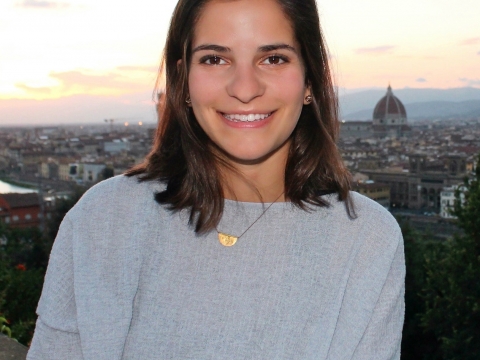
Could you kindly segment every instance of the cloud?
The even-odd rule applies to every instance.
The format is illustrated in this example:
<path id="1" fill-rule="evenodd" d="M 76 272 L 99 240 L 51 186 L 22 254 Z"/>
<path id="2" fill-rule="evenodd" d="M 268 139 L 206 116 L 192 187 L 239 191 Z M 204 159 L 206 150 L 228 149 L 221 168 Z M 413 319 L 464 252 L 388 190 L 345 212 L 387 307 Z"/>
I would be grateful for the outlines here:
<path id="1" fill-rule="evenodd" d="M 141 79 L 125 76 L 118 72 L 110 72 L 106 74 L 93 74 L 88 72 L 88 70 L 73 70 L 75 71 L 57 72 L 50 72 L 49 77 L 59 84 L 51 87 L 36 88 L 23 83 L 17 83 L 16 87 L 23 90 L 27 93 L 33 95 L 48 94 L 60 96 L 66 96 L 76 94 L 105 95 L 118 95 L 140 91 L 144 91 L 149 85 Z"/>
<path id="2" fill-rule="evenodd" d="M 62 2 L 51 1 L 41 0 L 23 0 L 17 4 L 18 7 L 29 8 L 37 8 L 52 9 L 65 8 L 70 6 L 70 4 Z"/>
<path id="3" fill-rule="evenodd" d="M 16 87 L 25 91 L 29 93 L 36 94 L 50 94 L 52 90 L 51 88 L 47 87 L 35 87 L 29 86 L 25 84 L 21 83 L 19 83 L 15 84 Z"/>
<path id="4" fill-rule="evenodd" d="M 101 75 L 93 74 L 89 74 L 82 71 L 74 70 L 76 71 L 58 72 L 51 72 L 50 77 L 59 81 L 65 89 L 81 88 L 86 90 L 105 89 L 109 89 L 114 90 L 114 89 L 131 91 L 131 87 L 138 88 L 138 83 L 117 73 L 113 72 Z"/>
<path id="5" fill-rule="evenodd" d="M 460 81 L 464 83 L 468 86 L 480 86 L 480 79 L 475 79 L 463 78 L 459 78 L 459 82 Z"/>
<path id="6" fill-rule="evenodd" d="M 476 38 L 472 38 L 466 39 L 459 44 L 461 45 L 473 45 L 480 44 L 480 37 L 474 37 Z"/>
<path id="7" fill-rule="evenodd" d="M 423 83 L 428 81 L 424 78 L 420 77 L 421 78 L 417 78 L 416 81 L 416 82 Z"/>
<path id="8" fill-rule="evenodd" d="M 386 45 L 382 46 L 374 47 L 358 48 L 354 51 L 358 54 L 383 54 L 390 53 L 396 46 L 389 45 Z"/>
<path id="9" fill-rule="evenodd" d="M 157 73 L 159 69 L 159 67 L 157 66 L 120 66 L 116 68 L 116 69 L 120 71 L 134 72 L 135 71 L 150 72 Z"/>

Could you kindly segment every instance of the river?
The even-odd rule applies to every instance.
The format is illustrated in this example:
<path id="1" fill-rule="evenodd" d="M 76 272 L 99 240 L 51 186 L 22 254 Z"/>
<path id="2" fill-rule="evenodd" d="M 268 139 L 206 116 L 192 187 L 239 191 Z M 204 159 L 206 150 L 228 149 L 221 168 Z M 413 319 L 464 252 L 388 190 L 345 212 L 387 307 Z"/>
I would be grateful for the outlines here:
<path id="1" fill-rule="evenodd" d="M 0 194 L 5 193 L 25 193 L 38 192 L 37 190 L 33 189 L 26 188 L 14 185 L 9 184 L 0 180 Z"/>

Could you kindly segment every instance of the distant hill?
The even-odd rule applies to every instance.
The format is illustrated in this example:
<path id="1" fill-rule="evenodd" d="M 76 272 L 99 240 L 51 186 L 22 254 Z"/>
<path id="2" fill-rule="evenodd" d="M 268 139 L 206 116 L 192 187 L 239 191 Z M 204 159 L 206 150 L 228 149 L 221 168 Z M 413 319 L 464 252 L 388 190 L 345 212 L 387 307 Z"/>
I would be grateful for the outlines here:
<path id="1" fill-rule="evenodd" d="M 419 118 L 465 116 L 475 116 L 478 112 L 478 104 L 480 101 L 480 89 L 468 87 L 463 88 L 443 89 L 393 89 L 393 94 L 402 101 L 406 108 L 408 118 Z M 371 89 L 353 93 L 347 90 L 340 92 L 339 98 L 341 115 L 342 119 L 349 120 L 370 120 L 372 116 L 375 105 L 386 93 L 386 89 Z"/>
<path id="2" fill-rule="evenodd" d="M 119 122 L 127 121 L 131 122 L 142 121 L 146 123 L 156 123 L 156 114 L 155 107 L 152 101 L 152 92 L 147 91 L 142 93 L 129 94 L 120 96 L 106 96 L 78 95 L 56 99 L 39 101 L 31 100 L 0 100 L 0 126 L 11 125 L 33 125 L 87 123 L 103 123 L 104 119 L 115 119 Z M 415 119 L 464 116 L 479 116 L 480 89 L 474 88 L 436 89 L 393 89 L 393 93 L 406 105 L 408 119 Z M 370 120 L 376 103 L 386 94 L 386 88 L 378 89 L 355 90 L 339 89 L 339 96 L 342 119 L 351 120 Z"/>
<path id="3" fill-rule="evenodd" d="M 455 102 L 451 101 L 434 101 L 426 102 L 404 103 L 406 110 L 408 119 L 413 120 L 450 118 L 455 117 L 461 118 L 466 117 L 480 117 L 480 100 L 470 100 L 468 101 Z M 373 108 L 362 110 L 343 116 L 343 119 L 348 120 L 372 120 Z"/>
<path id="4" fill-rule="evenodd" d="M 115 119 L 119 122 L 129 121 L 132 122 L 141 121 L 145 123 L 149 123 L 156 122 L 156 110 L 152 100 L 152 92 L 144 92 L 118 96 L 109 96 L 77 95 L 55 99 L 43 100 L 41 101 L 24 99 L 0 100 L 0 126 L 4 125 L 43 125 L 52 124 L 103 123 L 105 119 Z"/>

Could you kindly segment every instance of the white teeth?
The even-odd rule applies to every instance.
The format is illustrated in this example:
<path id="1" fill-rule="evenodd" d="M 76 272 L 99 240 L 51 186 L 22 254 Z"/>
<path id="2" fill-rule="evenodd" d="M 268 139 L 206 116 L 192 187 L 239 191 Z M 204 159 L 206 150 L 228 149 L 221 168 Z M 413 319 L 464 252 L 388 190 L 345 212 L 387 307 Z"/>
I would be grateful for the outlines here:
<path id="1" fill-rule="evenodd" d="M 271 113 L 267 114 L 223 114 L 224 117 L 228 120 L 236 122 L 251 122 L 256 121 L 263 120 L 271 115 Z"/>

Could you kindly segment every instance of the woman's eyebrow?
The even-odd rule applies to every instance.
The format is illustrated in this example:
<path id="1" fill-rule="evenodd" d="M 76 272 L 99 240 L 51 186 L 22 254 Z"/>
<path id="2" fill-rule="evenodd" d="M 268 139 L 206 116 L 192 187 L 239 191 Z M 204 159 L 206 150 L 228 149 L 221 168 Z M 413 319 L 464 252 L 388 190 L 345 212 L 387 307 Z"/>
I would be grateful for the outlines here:
<path id="1" fill-rule="evenodd" d="M 213 44 L 203 44 L 196 47 L 192 50 L 192 54 L 196 52 L 201 51 L 207 50 L 216 52 L 221 53 L 231 52 L 231 49 L 229 47 Z M 288 50 L 297 53 L 297 50 L 292 46 L 287 44 L 281 43 L 276 44 L 272 44 L 260 46 L 258 49 L 259 52 L 269 52 L 279 50 Z"/>
<path id="2" fill-rule="evenodd" d="M 287 44 L 281 43 L 277 44 L 273 44 L 260 46 L 258 49 L 261 52 L 269 52 L 279 50 L 284 50 L 282 49 L 293 51 L 291 52 L 297 53 L 297 50 L 292 46 Z"/>
<path id="3" fill-rule="evenodd" d="M 192 50 L 192 54 L 196 52 L 204 50 L 208 50 L 217 52 L 222 53 L 230 52 L 232 50 L 229 48 L 224 46 L 213 44 L 204 44 L 196 47 Z"/>

